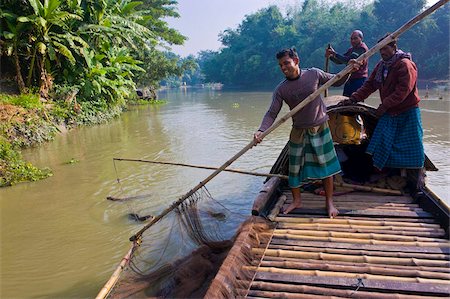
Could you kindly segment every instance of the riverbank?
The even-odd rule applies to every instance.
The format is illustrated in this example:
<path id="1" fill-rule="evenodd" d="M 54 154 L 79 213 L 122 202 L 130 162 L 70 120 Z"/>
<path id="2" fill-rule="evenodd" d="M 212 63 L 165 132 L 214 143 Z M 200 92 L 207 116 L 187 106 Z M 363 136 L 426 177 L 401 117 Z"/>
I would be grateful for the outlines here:
<path id="1" fill-rule="evenodd" d="M 118 105 L 110 107 L 93 107 L 88 103 L 76 102 L 76 92 L 72 92 L 59 99 L 51 99 L 45 102 L 41 101 L 38 94 L 24 94 L 20 95 L 14 94 L 0 93 L 0 187 L 10 186 L 24 181 L 34 181 L 52 176 L 52 170 L 48 168 L 39 169 L 23 159 L 21 153 L 21 149 L 28 147 L 38 146 L 43 143 L 53 140 L 56 135 L 79 126 L 100 124 L 105 123 L 118 116 L 126 109 L 126 105 Z M 134 97 L 129 99 L 127 104 L 134 105 L 151 103 L 152 99 L 141 99 Z M 157 103 L 164 102 L 158 100 Z"/>

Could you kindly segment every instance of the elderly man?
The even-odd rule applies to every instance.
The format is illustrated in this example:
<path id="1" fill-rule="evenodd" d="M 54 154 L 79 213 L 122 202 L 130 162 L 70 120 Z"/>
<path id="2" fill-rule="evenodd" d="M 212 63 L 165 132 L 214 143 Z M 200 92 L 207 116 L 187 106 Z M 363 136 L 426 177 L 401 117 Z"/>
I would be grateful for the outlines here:
<path id="1" fill-rule="evenodd" d="M 363 41 L 363 35 L 362 31 L 358 30 L 354 30 L 351 35 L 350 40 L 352 46 L 342 55 L 338 54 L 332 47 L 327 48 L 325 56 L 330 58 L 330 60 L 337 64 L 347 64 L 351 59 L 355 59 L 364 53 L 368 51 L 368 47 Z M 366 58 L 363 62 L 359 70 L 352 73 L 349 79 L 344 86 L 343 95 L 345 96 L 349 96 L 360 87 L 363 85 L 368 76 L 368 61 Z"/>
<path id="2" fill-rule="evenodd" d="M 397 41 L 393 41 L 380 49 L 381 59 L 368 79 L 361 88 L 354 92 L 348 100 L 343 101 L 343 105 L 363 101 L 372 93 L 379 89 L 381 102 L 376 112 L 379 119 L 369 145 L 366 151 L 373 156 L 374 166 L 380 169 L 385 167 L 405 169 L 421 172 L 424 164 L 424 150 L 422 140 L 423 135 L 420 112 L 418 105 L 420 100 L 417 87 L 417 68 L 411 57 L 411 53 L 405 53 L 397 48 Z"/>
<path id="3" fill-rule="evenodd" d="M 333 203 L 333 176 L 341 171 L 339 162 L 337 158 L 329 128 L 327 122 L 328 118 L 325 105 L 320 95 L 293 116 L 293 125 L 290 136 L 289 145 L 289 183 L 293 197 L 293 202 L 283 211 L 286 214 L 297 208 L 301 208 L 301 199 L 300 184 L 309 179 L 322 179 L 325 191 L 327 212 L 330 218 L 336 217 L 338 212 Z M 296 50 L 291 48 L 280 51 L 276 56 L 281 70 L 286 78 L 278 85 L 273 93 L 272 102 L 262 121 L 258 131 L 253 135 L 256 143 L 262 142 L 261 134 L 273 124 L 285 101 L 291 110 L 321 86 L 335 76 L 316 68 L 306 69 L 300 69 L 299 58 Z M 348 74 L 333 85 L 339 86 L 348 79 Z M 355 65 L 356 69 L 360 65 Z"/>

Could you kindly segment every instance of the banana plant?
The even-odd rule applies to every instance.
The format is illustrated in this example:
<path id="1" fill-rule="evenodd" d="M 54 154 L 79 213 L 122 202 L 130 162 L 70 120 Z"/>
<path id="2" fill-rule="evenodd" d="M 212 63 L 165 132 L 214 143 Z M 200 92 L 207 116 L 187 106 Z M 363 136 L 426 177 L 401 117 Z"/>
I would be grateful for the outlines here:
<path id="1" fill-rule="evenodd" d="M 31 24 L 33 31 L 30 39 L 33 45 L 29 70 L 27 81 L 27 85 L 30 86 L 36 69 L 38 70 L 41 85 L 45 83 L 53 65 L 60 66 L 61 62 L 65 60 L 74 65 L 76 61 L 73 50 L 81 54 L 82 49 L 89 46 L 81 37 L 71 33 L 69 25 L 72 20 L 80 20 L 82 17 L 64 10 L 59 0 L 44 0 L 44 4 L 39 0 L 27 0 L 33 9 L 33 14 L 26 16 L 21 16 L 17 18 L 17 22 L 27 23 Z"/>

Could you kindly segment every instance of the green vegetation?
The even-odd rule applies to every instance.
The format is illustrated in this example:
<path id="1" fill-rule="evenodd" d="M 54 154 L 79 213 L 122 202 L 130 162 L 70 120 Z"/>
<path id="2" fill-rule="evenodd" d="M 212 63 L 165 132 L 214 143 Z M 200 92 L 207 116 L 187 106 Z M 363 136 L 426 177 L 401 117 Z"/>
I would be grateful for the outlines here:
<path id="1" fill-rule="evenodd" d="M 18 91 L 18 96 L 0 94 L 0 130 L 2 141 L 1 172 L 2 186 L 27 179 L 33 180 L 42 177 L 44 173 L 21 161 L 19 148 L 52 139 L 59 126 L 71 127 L 83 124 L 94 124 L 103 122 L 120 114 L 129 101 L 135 97 L 137 84 L 157 89 L 159 81 L 171 75 L 180 75 L 187 69 L 193 67 L 188 63 L 179 63 L 179 57 L 167 52 L 171 44 L 183 44 L 185 37 L 167 25 L 166 17 L 178 17 L 176 10 L 177 1 L 169 0 L 118 1 L 112 0 L 91 1 L 87 0 L 2 0 L 0 4 L 0 56 L 2 69 L 2 90 Z M 10 88 L 3 88 L 10 82 L 16 83 Z M 30 175 L 12 175 L 21 171 Z"/>
<path id="2" fill-rule="evenodd" d="M 281 78 L 274 56 L 276 52 L 282 48 L 295 46 L 299 53 L 301 67 L 324 67 L 324 55 L 327 44 L 331 43 L 334 49 L 343 54 L 350 46 L 350 34 L 355 28 L 364 31 L 366 45 L 372 47 L 386 32 L 392 32 L 425 9 L 426 0 L 399 1 L 395 0 L 377 0 L 373 1 L 353 0 L 336 2 L 321 0 L 303 0 L 298 6 L 293 8 L 283 15 L 277 6 L 270 6 L 246 17 L 236 29 L 225 30 L 220 36 L 223 47 L 220 51 L 205 51 L 200 53 L 197 59 L 206 82 L 221 82 L 230 87 L 273 88 Z M 447 4 L 412 28 L 400 37 L 399 46 L 402 50 L 411 52 L 420 72 L 420 79 L 449 79 L 449 41 L 450 5 Z M 380 57 L 375 55 L 368 61 L 371 70 Z M 338 72 L 343 67 L 330 64 L 330 72 Z"/>
<path id="3" fill-rule="evenodd" d="M 19 152 L 13 149 L 10 143 L 4 138 L 0 135 L 0 187 L 9 186 L 16 183 L 26 181 L 35 181 L 53 175 L 49 169 L 44 169 L 42 170 L 35 167 L 29 163 L 24 161 L 23 160 Z"/>

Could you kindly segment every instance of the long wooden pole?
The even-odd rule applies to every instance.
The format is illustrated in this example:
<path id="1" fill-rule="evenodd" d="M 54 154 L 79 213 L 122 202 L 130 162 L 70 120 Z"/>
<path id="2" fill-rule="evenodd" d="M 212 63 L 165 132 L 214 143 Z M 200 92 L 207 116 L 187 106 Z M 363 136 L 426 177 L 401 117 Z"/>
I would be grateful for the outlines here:
<path id="1" fill-rule="evenodd" d="M 396 195 L 402 195 L 402 192 L 398 190 L 381 188 L 366 186 L 357 185 L 337 182 L 334 182 L 334 185 L 338 187 L 352 188 L 353 190 L 371 192 L 387 194 Z M 138 162 L 156 164 L 167 165 L 188 167 L 202 169 L 218 170 L 219 168 L 215 167 L 189 164 L 169 162 L 158 161 L 138 159 L 124 158 L 113 158 L 113 160 L 119 161 L 123 161 Z M 236 173 L 250 175 L 266 177 L 275 177 L 287 180 L 289 176 L 279 174 L 275 174 L 254 172 L 232 169 L 224 169 L 223 171 Z"/>
<path id="2" fill-rule="evenodd" d="M 325 72 L 329 72 L 329 58 L 330 57 L 326 56 L 325 65 Z M 324 92 L 324 97 L 328 97 L 328 89 L 325 89 Z M 331 44 L 328 44 L 327 49 L 330 49 L 331 48 Z"/>
<path id="3" fill-rule="evenodd" d="M 179 166 L 195 168 L 202 169 L 214 170 L 218 170 L 220 168 L 215 167 L 199 165 L 180 163 L 170 162 L 158 161 L 138 159 L 124 158 L 113 158 L 113 160 L 120 161 L 138 162 L 154 164 L 166 165 Z M 247 171 L 234 169 L 225 169 L 222 171 L 249 175 L 265 177 L 276 177 L 281 178 L 286 180 L 287 176 L 279 174 L 274 174 L 254 172 Z"/>
<path id="4" fill-rule="evenodd" d="M 227 161 L 215 171 L 172 204 L 169 208 L 165 209 L 160 215 L 155 217 L 152 221 L 139 230 L 137 233 L 130 237 L 130 241 L 135 241 L 150 227 L 161 219 L 166 215 L 177 207 L 183 202 L 216 176 L 255 145 L 257 144 L 253 138 L 245 147 Z M 435 4 L 407 22 L 396 31 L 385 38 L 355 60 L 359 62 L 369 58 L 382 48 L 394 40 L 400 35 L 409 29 L 414 25 L 427 16 L 432 13 L 440 7 L 450 1 L 450 0 L 440 0 Z M 353 67 L 351 65 L 347 65 L 346 67 L 304 100 L 274 123 L 265 131 L 260 136 L 261 139 L 269 134 L 285 122 L 311 102 L 325 90 L 341 79 L 351 71 Z"/>

